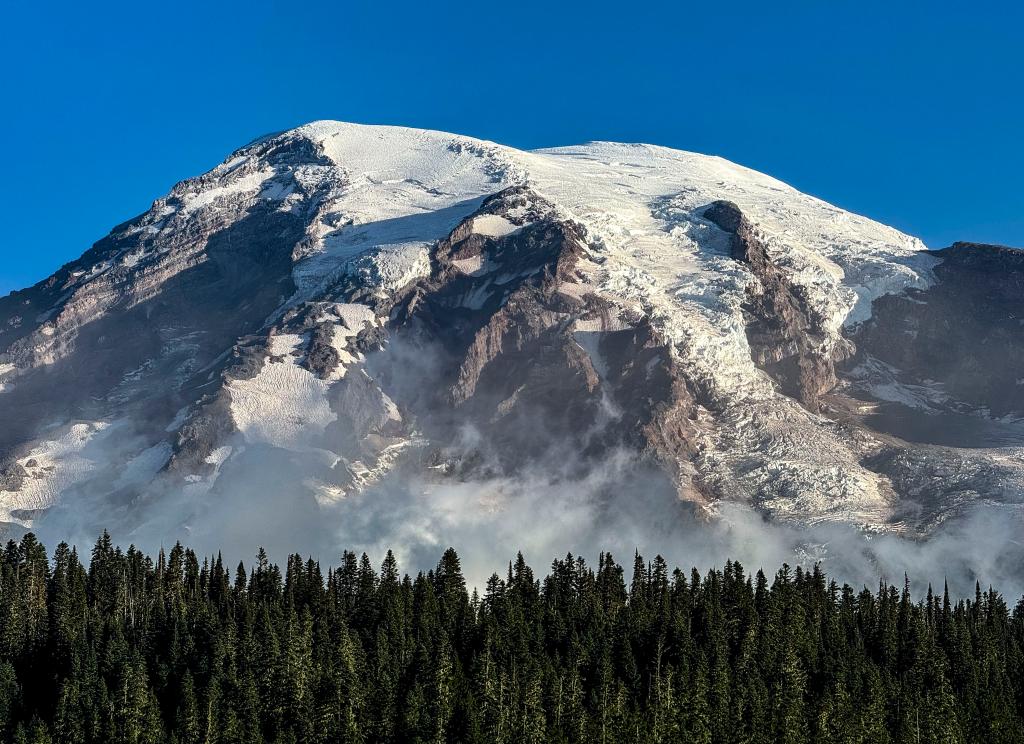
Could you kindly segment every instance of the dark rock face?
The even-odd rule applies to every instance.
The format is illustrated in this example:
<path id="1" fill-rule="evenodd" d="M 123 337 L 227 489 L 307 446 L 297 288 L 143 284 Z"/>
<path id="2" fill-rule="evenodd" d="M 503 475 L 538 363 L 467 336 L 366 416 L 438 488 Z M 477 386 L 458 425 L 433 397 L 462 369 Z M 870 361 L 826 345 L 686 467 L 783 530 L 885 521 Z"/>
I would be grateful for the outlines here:
<path id="1" fill-rule="evenodd" d="M 302 235 L 303 225 L 295 216 L 268 210 L 255 210 L 223 229 L 196 236 L 186 245 L 154 253 L 151 265 L 128 272 L 116 272 L 67 295 L 33 334 L 22 336 L 6 348 L 6 356 L 21 368 L 43 365 L 6 393 L 5 405 L 12 413 L 12 425 L 3 432 L 8 448 L 31 435 L 40 424 L 40 415 L 51 416 L 60 408 L 80 417 L 100 412 L 111 395 L 119 406 L 127 400 L 150 401 L 154 395 L 176 401 L 195 373 L 205 369 L 240 337 L 258 330 L 268 315 L 294 290 L 290 274 L 292 247 Z M 53 300 L 45 286 L 29 302 L 37 315 L 40 302 Z M 34 404 L 41 398 L 49 402 L 45 411 Z M 7 303 L 9 309 L 19 298 L 12 294 Z M 105 240 L 116 245 L 122 238 L 111 237 Z M 166 405 L 173 415 L 174 402 Z M 118 244 L 117 253 L 127 249 Z M 148 387 L 146 381 L 160 381 Z"/>
<path id="2" fill-rule="evenodd" d="M 333 334 L 333 324 L 323 322 L 316 325 L 311 333 L 306 352 L 305 361 L 307 368 L 321 378 L 326 378 L 340 365 L 340 355 L 332 344 Z"/>
<path id="3" fill-rule="evenodd" d="M 934 254 L 942 260 L 934 270 L 937 282 L 927 289 L 884 295 L 874 301 L 870 319 L 850 332 L 849 344 L 828 352 L 823 343 L 822 320 L 809 310 L 801 288 L 792 286 L 783 271 L 774 266 L 764 244 L 734 203 L 715 202 L 704 211 L 704 217 L 732 235 L 732 255 L 748 264 L 761 285 L 748 291 L 747 312 L 751 315 L 746 334 L 756 363 L 778 382 L 782 391 L 816 412 L 822 411 L 821 398 L 868 362 L 880 362 L 887 366 L 895 383 L 935 390 L 926 414 L 900 404 L 882 403 L 882 411 L 864 419 L 869 426 L 913 441 L 965 447 L 981 447 L 1009 443 L 1024 436 L 1011 425 L 992 424 L 991 418 L 1024 415 L 1024 389 L 1020 372 L 1024 367 L 1024 314 L 1019 307 L 1024 295 L 1024 251 L 998 246 L 959 242 Z M 894 460 L 894 456 L 877 459 L 878 466 Z"/>
<path id="4" fill-rule="evenodd" d="M 789 276 L 773 262 L 764 242 L 734 202 L 718 201 L 709 206 L 703 213 L 704 217 L 732 235 L 732 256 L 747 264 L 758 280 L 758 285 L 748 288 L 745 310 L 749 317 L 746 333 L 755 363 L 775 380 L 785 394 L 798 400 L 811 411 L 818 412 L 821 407 L 820 397 L 836 385 L 835 364 L 852 352 L 852 348 L 828 349 L 821 319 L 808 303 L 804 289 L 790 281 Z"/>
<path id="5" fill-rule="evenodd" d="M 600 343 L 600 350 L 606 360 L 608 384 L 610 395 L 617 409 L 622 412 L 621 427 L 627 434 L 630 444 L 648 453 L 667 470 L 680 485 L 680 495 L 684 500 L 704 505 L 711 500 L 700 483 L 693 482 L 681 464 L 691 462 L 697 452 L 698 428 L 696 422 L 699 396 L 676 367 L 667 343 L 645 318 L 632 328 L 605 334 Z"/>
<path id="6" fill-rule="evenodd" d="M 725 232 L 734 234 L 738 232 L 744 220 L 742 212 L 734 202 L 723 200 L 717 200 L 710 205 L 703 211 L 703 217 L 712 222 Z M 742 250 L 738 245 L 738 250 Z"/>
<path id="7" fill-rule="evenodd" d="M 444 441 L 458 421 L 475 422 L 487 441 L 486 446 L 507 467 L 521 466 L 524 461 L 543 456 L 552 442 L 564 438 L 568 449 L 579 444 L 596 422 L 599 378 L 591 359 L 572 337 L 573 322 L 594 313 L 592 302 L 559 292 L 563 283 L 574 280 L 574 269 L 585 248 L 576 227 L 535 212 L 519 218 L 525 225 L 508 236 L 496 237 L 473 232 L 473 217 L 463 222 L 435 249 L 432 276 L 412 289 L 400 304 L 394 334 L 415 344 L 426 342 L 437 358 L 433 395 L 405 401 L 438 441 Z M 503 215 L 522 205 L 529 194 L 519 189 L 494 196 L 483 204 L 479 214 Z M 530 200 L 540 212 L 548 207 L 534 195 Z M 462 270 L 459 263 L 469 261 L 474 269 Z"/>
<path id="8" fill-rule="evenodd" d="M 179 407 L 190 404 L 197 396 L 196 390 L 206 385 L 219 357 L 240 337 L 257 331 L 271 312 L 293 291 L 290 273 L 290 247 L 301 235 L 301 224 L 293 218 L 271 213 L 255 212 L 225 230 L 198 239 L 204 246 L 202 259 L 149 290 L 125 277 L 119 298 L 94 317 L 75 310 L 82 320 L 65 322 L 61 319 L 72 312 L 67 306 L 88 301 L 79 294 L 73 294 L 56 318 L 54 335 L 63 346 L 53 363 L 37 369 L 5 394 L 5 405 L 13 423 L 3 431 L 4 442 L 0 450 L 16 456 L 20 443 L 29 439 L 46 418 L 61 410 L 70 418 L 97 419 L 117 411 L 140 422 L 151 444 L 168 437 L 164 429 Z M 212 440 L 230 426 L 230 417 L 209 416 L 196 423 L 195 438 L 189 431 L 180 437 L 181 441 Z M 33 353 L 29 335 L 16 342 L 7 352 L 18 361 Z M 155 272 L 178 258 L 169 252 L 151 269 Z M 183 452 L 193 452 L 202 469 L 200 451 L 179 445 Z M 90 286 L 89 295 L 99 290 Z"/>
<path id="9" fill-rule="evenodd" d="M 27 476 L 27 472 L 23 466 L 16 462 L 12 462 L 0 470 L 0 491 L 15 491 L 19 489 Z"/>
<path id="10" fill-rule="evenodd" d="M 478 438 L 470 451 L 443 450 L 433 457 L 439 461 L 459 460 L 463 476 L 482 464 L 510 473 L 554 457 L 588 468 L 620 446 L 642 452 L 674 473 L 681 459 L 689 459 L 693 451 L 693 395 L 673 370 L 668 343 L 643 319 L 630 328 L 615 324 L 611 306 L 587 289 L 578 265 L 587 259 L 586 245 L 577 225 L 555 219 L 549 204 L 527 190 L 515 187 L 487 199 L 478 212 L 459 225 L 433 252 L 431 276 L 408 289 L 395 305 L 390 337 L 378 354 L 386 359 L 391 350 L 410 344 L 420 365 L 410 372 L 416 384 L 394 378 L 397 364 L 369 358 L 367 366 L 380 370 L 375 379 L 410 414 L 432 442 L 453 442 L 468 423 Z M 474 218 L 482 215 L 513 216 L 519 227 L 508 235 L 492 236 L 473 231 Z"/>
<path id="11" fill-rule="evenodd" d="M 229 380 L 246 380 L 254 378 L 260 371 L 267 356 L 267 339 L 256 335 L 241 338 L 232 348 L 230 354 L 230 360 L 226 365 L 221 376 Z"/>
<path id="12" fill-rule="evenodd" d="M 899 501 L 892 517 L 925 531 L 985 493 L 992 501 L 1018 501 L 1019 477 L 998 458 L 964 450 L 1024 444 L 1024 426 L 1012 419 L 1024 415 L 1024 386 L 1019 382 L 1024 364 L 1024 316 L 1019 306 L 1024 294 L 1024 252 L 1002 247 L 960 243 L 934 254 L 942 260 L 933 271 L 937 281 L 927 289 L 884 295 L 874 301 L 870 318 L 852 330 L 843 343 L 826 346 L 822 320 L 810 308 L 803 290 L 772 262 L 769 249 L 735 204 L 715 201 L 702 215 L 732 236 L 732 257 L 746 263 L 759 281 L 747 289 L 747 337 L 755 363 L 778 383 L 780 390 L 813 411 L 834 418 L 866 447 L 861 466 L 884 477 Z M 878 440 L 871 433 L 887 435 Z M 865 407 L 868 412 L 850 414 Z"/>
<path id="13" fill-rule="evenodd" d="M 992 418 L 1024 415 L 1024 386 L 1021 382 L 1024 365 L 1024 252 L 1000 246 L 959 243 L 935 253 L 942 261 L 934 270 L 937 282 L 926 290 L 912 290 L 900 295 L 885 295 L 874 302 L 872 316 L 853 336 L 859 352 L 849 366 L 861 364 L 869 357 L 889 365 L 903 383 L 938 385 L 945 403 L 936 399 L 935 406 L 948 412 L 982 409 Z"/>
<path id="14" fill-rule="evenodd" d="M 206 461 L 209 455 L 234 432 L 229 398 L 223 390 L 215 394 L 204 398 L 195 406 L 195 411 L 176 434 L 173 454 L 166 468 L 169 472 L 182 475 L 193 473 L 205 474 L 213 469 Z"/>

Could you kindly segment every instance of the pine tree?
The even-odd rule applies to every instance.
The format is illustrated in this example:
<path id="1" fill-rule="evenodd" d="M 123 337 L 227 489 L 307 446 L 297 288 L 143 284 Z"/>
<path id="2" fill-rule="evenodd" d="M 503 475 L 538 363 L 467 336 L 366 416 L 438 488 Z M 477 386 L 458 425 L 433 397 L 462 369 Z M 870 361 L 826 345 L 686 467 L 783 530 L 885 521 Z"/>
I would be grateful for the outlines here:
<path id="1" fill-rule="evenodd" d="M 291 555 L 283 573 L 262 550 L 250 575 L 240 564 L 232 580 L 220 554 L 201 559 L 181 544 L 152 560 L 133 547 L 121 552 L 105 534 L 95 544 L 87 570 L 69 545 L 59 545 L 51 563 L 34 536 L 6 544 L 0 562 L 0 741 L 213 743 L 419 741 L 706 742 L 1019 742 L 1024 738 L 1024 599 L 1012 609 L 992 587 L 955 603 L 947 590 L 914 601 L 909 581 L 873 592 L 830 583 L 820 568 L 781 568 L 772 582 L 730 560 L 721 571 L 672 571 L 659 556 L 649 563 L 636 553 L 628 591 L 621 567 L 603 553 L 594 570 L 573 554 L 552 562 L 549 574 L 538 581 L 521 555 L 488 581 L 482 595 L 469 593 L 456 551 L 446 551 L 433 571 L 404 577 L 389 552 L 377 575 L 366 558 L 345 551 L 341 566 L 322 575 L 318 562 Z"/>
<path id="2" fill-rule="evenodd" d="M 178 700 L 178 704 L 176 712 L 175 734 L 178 744 L 199 744 L 201 733 L 201 724 L 199 708 L 193 676 L 187 669 L 182 678 Z"/>
<path id="3" fill-rule="evenodd" d="M 15 724 L 19 705 L 20 691 L 14 666 L 7 660 L 2 660 L 0 664 L 0 736 L 5 738 L 11 735 Z"/>

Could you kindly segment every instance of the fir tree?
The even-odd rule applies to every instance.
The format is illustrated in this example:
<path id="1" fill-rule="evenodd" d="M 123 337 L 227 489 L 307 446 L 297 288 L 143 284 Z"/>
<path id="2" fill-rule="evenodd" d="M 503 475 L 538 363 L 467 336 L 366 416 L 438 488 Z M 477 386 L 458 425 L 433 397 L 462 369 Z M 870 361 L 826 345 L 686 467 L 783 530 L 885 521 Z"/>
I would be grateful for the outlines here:
<path id="1" fill-rule="evenodd" d="M 292 554 L 281 571 L 261 550 L 251 574 L 240 564 L 232 576 L 220 555 L 201 558 L 181 544 L 152 560 L 134 547 L 122 552 L 105 532 L 93 547 L 87 569 L 70 546 L 59 545 L 51 562 L 34 536 L 6 544 L 0 562 L 0 741 L 157 744 L 320 742 L 743 742 L 1024 742 L 1024 599 L 1012 609 L 992 587 L 955 602 L 947 590 L 915 600 L 909 582 L 859 591 L 829 581 L 821 569 L 783 566 L 772 581 L 729 560 L 723 570 L 687 573 L 635 553 L 628 589 L 622 567 L 603 553 L 594 568 L 573 554 L 552 562 L 549 574 L 538 580 L 521 554 L 486 582 L 481 595 L 469 592 L 456 551 L 446 550 L 433 571 L 403 577 L 393 554 L 387 553 L 377 574 L 368 557 L 345 551 L 339 567 L 323 574 L 317 561 Z"/>

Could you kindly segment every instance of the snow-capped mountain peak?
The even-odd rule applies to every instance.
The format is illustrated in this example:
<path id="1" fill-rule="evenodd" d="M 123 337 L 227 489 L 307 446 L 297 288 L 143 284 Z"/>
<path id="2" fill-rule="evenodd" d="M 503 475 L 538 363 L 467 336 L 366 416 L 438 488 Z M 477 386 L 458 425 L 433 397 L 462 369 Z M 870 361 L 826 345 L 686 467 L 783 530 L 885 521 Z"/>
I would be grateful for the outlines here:
<path id="1" fill-rule="evenodd" d="M 983 429 L 999 404 L 1003 418 L 1024 410 L 1016 399 L 995 403 L 997 384 L 967 385 L 959 365 L 931 374 L 927 341 L 940 331 L 917 308 L 941 308 L 949 323 L 957 323 L 946 276 L 963 265 L 992 313 L 1003 312 L 1003 295 L 981 290 L 989 261 L 1007 276 L 1020 270 L 1017 254 L 988 248 L 931 254 L 919 240 L 801 193 L 775 179 L 718 158 L 649 145 L 600 142 L 530 152 L 443 132 L 320 121 L 251 142 L 203 176 L 185 181 L 45 282 L 0 300 L 0 406 L 13 424 L 0 448 L 0 520 L 25 526 L 66 498 L 105 504 L 171 498 L 187 504 L 174 518 L 188 523 L 207 508 L 204 499 L 258 460 L 272 459 L 298 498 L 324 507 L 366 492 L 398 469 L 435 482 L 503 478 L 533 470 L 572 480 L 599 462 L 627 462 L 617 477 L 652 467 L 679 499 L 711 515 L 722 501 L 742 501 L 782 519 L 839 520 L 895 530 L 921 530 L 976 496 L 981 482 L 1002 490 L 1020 479 L 1016 456 L 972 438 L 945 443 L 941 457 L 967 476 L 935 486 L 936 445 L 899 418 L 923 399 L 941 415 L 974 416 Z M 983 339 L 974 334 L 963 363 L 984 358 Z"/>

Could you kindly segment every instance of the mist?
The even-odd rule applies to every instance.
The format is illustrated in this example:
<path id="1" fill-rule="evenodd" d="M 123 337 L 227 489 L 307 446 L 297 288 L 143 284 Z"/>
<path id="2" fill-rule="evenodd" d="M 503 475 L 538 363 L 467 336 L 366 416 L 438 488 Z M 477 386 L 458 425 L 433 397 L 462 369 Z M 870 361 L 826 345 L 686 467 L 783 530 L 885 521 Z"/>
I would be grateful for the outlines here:
<path id="1" fill-rule="evenodd" d="M 584 465 L 567 453 L 555 450 L 546 464 L 519 476 L 456 481 L 447 477 L 425 477 L 423 464 L 411 459 L 373 487 L 334 504 L 318 504 L 311 489 L 302 486 L 312 464 L 291 452 L 236 443 L 234 453 L 211 489 L 162 489 L 157 481 L 143 497 L 120 503 L 98 494 L 72 493 L 36 523 L 35 532 L 51 550 L 60 540 L 75 544 L 85 556 L 101 530 L 108 528 L 117 544 L 132 544 L 151 553 L 180 541 L 206 556 L 221 552 L 226 561 L 250 564 L 260 545 L 278 562 L 292 552 L 314 557 L 325 566 L 337 565 L 343 549 L 366 552 L 377 566 L 391 548 L 405 572 L 431 569 L 447 546 L 458 550 L 469 585 L 481 587 L 492 573 L 501 574 L 519 551 L 538 572 L 569 552 L 594 564 L 600 552 L 608 552 L 626 566 L 637 551 L 649 560 L 660 554 L 673 566 L 706 570 L 736 559 L 751 572 L 762 568 L 770 577 L 782 564 L 810 566 L 818 562 L 831 577 L 854 586 L 875 588 L 880 580 L 901 584 L 906 574 L 917 597 L 930 585 L 940 592 L 945 582 L 954 596 L 972 595 L 977 580 L 1000 591 L 1012 601 L 1024 594 L 1024 515 L 1020 507 L 981 503 L 941 525 L 928 539 L 915 540 L 895 534 L 867 532 L 847 524 L 800 525 L 771 522 L 755 509 L 739 503 L 719 503 L 708 518 L 679 500 L 666 475 L 625 450 L 614 451 L 599 464 Z"/>
<path id="2" fill-rule="evenodd" d="M 329 504 L 317 499 L 318 487 L 331 476 L 325 450 L 293 451 L 245 442 L 240 434 L 223 443 L 231 452 L 214 477 L 183 483 L 139 466 L 139 436 L 123 425 L 118 436 L 95 440 L 92 459 L 126 463 L 113 478 L 72 489 L 33 526 L 49 549 L 66 540 L 86 554 L 104 528 L 124 547 L 131 544 L 151 553 L 180 541 L 205 556 L 221 552 L 226 561 L 251 563 L 260 546 L 281 563 L 291 552 L 314 557 L 326 567 L 338 564 L 342 550 L 366 552 L 377 566 L 391 549 L 405 572 L 433 569 L 446 547 L 457 549 L 468 583 L 481 588 L 492 573 L 502 573 L 519 551 L 538 572 L 569 552 L 593 564 L 602 551 L 628 566 L 637 551 L 649 560 L 659 555 L 681 569 L 722 567 L 727 560 L 739 561 L 750 573 L 762 568 L 770 577 L 785 563 L 809 567 L 818 562 L 836 581 L 875 588 L 880 580 L 901 585 L 905 574 L 919 597 L 930 584 L 939 592 L 946 583 L 953 595 L 973 595 L 976 581 L 995 588 L 1012 600 L 1024 593 L 1024 506 L 979 501 L 944 521 L 926 540 L 872 531 L 841 523 L 796 524 L 771 521 L 752 505 L 721 501 L 706 511 L 679 500 L 675 485 L 663 469 L 624 444 L 603 447 L 595 457 L 589 445 L 616 431 L 617 413 L 605 400 L 592 428 L 574 434 L 575 444 L 547 431 L 544 410 L 527 410 L 505 424 L 515 436 L 496 443 L 461 415 L 423 403 L 427 391 L 443 389 L 447 360 L 436 346 L 392 337 L 385 353 L 371 354 L 366 366 L 403 411 L 418 410 L 434 427 L 429 439 L 457 455 L 471 453 L 476 465 L 460 476 L 443 473 L 428 459 L 429 447 L 413 448 L 377 484 Z M 544 452 L 521 467 L 507 468 L 508 442 L 530 441 Z"/>

